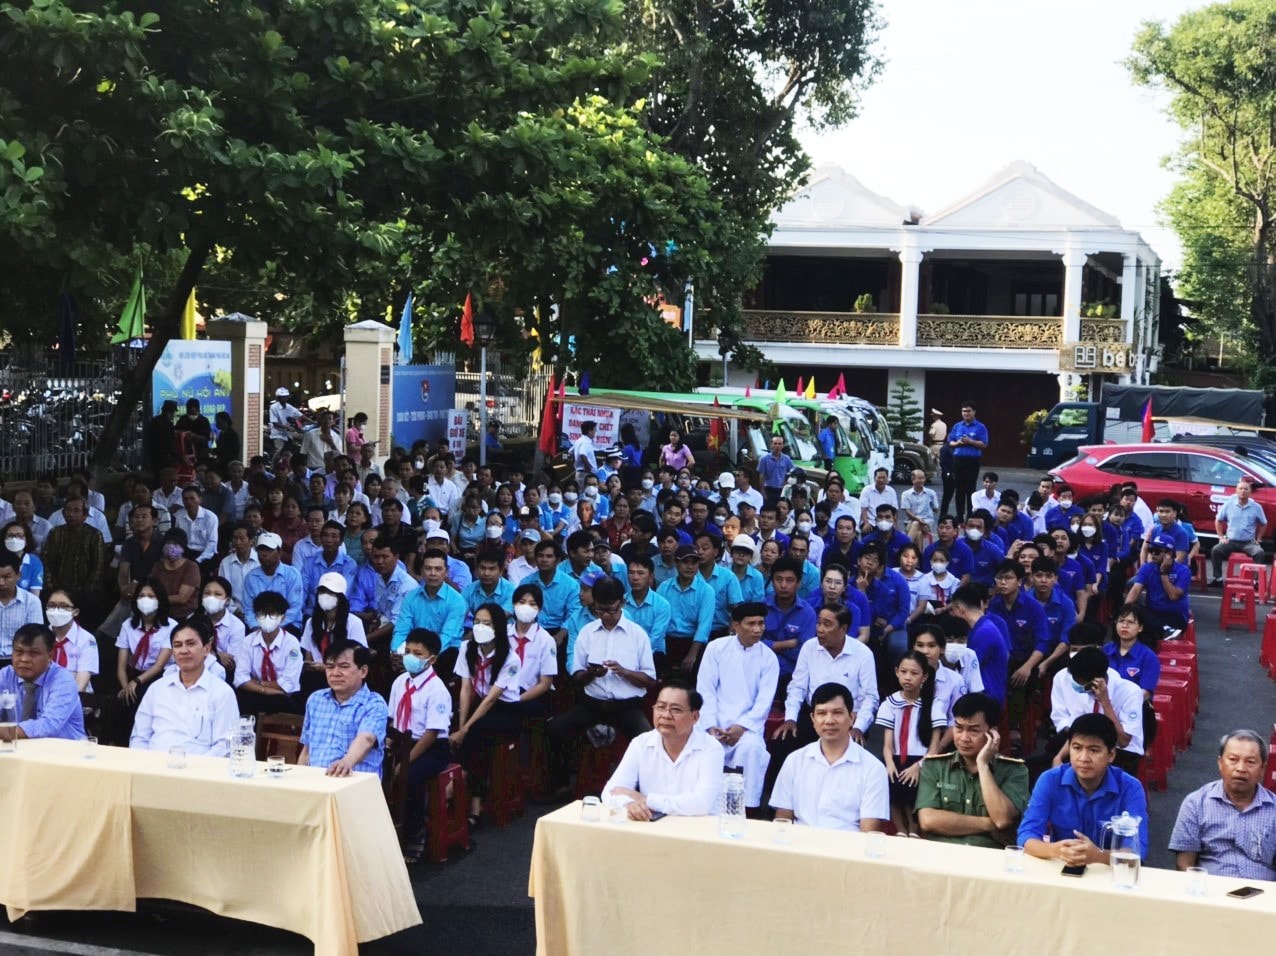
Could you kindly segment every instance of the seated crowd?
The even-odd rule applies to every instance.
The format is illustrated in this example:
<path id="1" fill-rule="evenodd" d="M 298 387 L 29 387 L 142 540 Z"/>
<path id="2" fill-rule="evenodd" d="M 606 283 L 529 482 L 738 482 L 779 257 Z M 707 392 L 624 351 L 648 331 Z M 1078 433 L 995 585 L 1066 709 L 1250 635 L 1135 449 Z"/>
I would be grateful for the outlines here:
<path id="1" fill-rule="evenodd" d="M 403 743 L 408 859 L 422 854 L 426 783 L 455 760 L 466 770 L 471 826 L 483 817 L 497 749 L 545 727 L 550 794 L 564 795 L 585 748 L 628 743 L 602 791 L 614 810 L 634 818 L 715 812 L 724 767 L 743 770 L 747 811 L 816 827 L 872 829 L 981 846 L 1023 845 L 1028 853 L 1074 863 L 1102 860 L 1096 824 L 1128 810 L 1148 820 L 1140 773 L 1160 666 L 1155 649 L 1189 627 L 1189 561 L 1200 545 L 1176 501 L 1160 500 L 1154 517 L 1131 483 L 1084 502 L 1046 477 L 1026 499 L 987 482 L 963 522 L 942 513 L 923 473 L 898 497 L 882 469 L 858 499 L 835 473 L 817 484 L 776 449 L 758 467 L 696 475 L 692 461 L 650 469 L 606 451 L 603 466 L 539 484 L 419 446 L 376 462 L 370 452 L 291 456 L 202 464 L 182 487 L 173 468 L 127 478 L 115 515 L 82 474 L 61 485 L 49 475 L 1 506 L 7 552 L 0 554 L 0 694 L 15 694 L 18 737 L 85 735 L 81 693 L 99 712 L 103 739 L 133 747 L 225 756 L 231 729 L 241 715 L 300 715 L 300 760 L 336 774 L 381 773 L 387 747 Z M 1273 878 L 1276 801 L 1260 784 L 1268 744 L 1252 731 L 1235 731 L 1220 746 L 1221 778 L 1185 800 L 1172 843 L 1181 864 Z M 1235 828 L 1257 823 L 1254 840 L 1240 841 Z M 864 746 L 879 727 L 880 756 Z"/>

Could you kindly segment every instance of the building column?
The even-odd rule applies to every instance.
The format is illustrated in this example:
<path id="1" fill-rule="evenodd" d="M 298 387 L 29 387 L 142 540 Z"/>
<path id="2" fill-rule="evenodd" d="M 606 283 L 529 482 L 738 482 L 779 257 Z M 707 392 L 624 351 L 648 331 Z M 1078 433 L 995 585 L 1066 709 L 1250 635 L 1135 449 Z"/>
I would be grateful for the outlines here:
<path id="1" fill-rule="evenodd" d="M 1125 342 L 1132 345 L 1135 341 L 1134 327 L 1137 312 L 1142 304 L 1143 285 L 1138 281 L 1138 260 L 1134 254 L 1125 254 L 1123 258 L 1123 268 L 1121 282 L 1120 316 L 1125 325 Z"/>
<path id="2" fill-rule="evenodd" d="M 923 254 L 921 250 L 913 246 L 906 246 L 898 252 L 902 266 L 901 270 L 899 344 L 901 348 L 911 349 L 916 347 L 917 337 L 917 319 L 919 296 L 919 275 Z"/>
<path id="3" fill-rule="evenodd" d="M 242 457 L 245 464 L 253 457 L 262 454 L 264 398 L 263 394 L 265 342 L 268 331 L 267 323 L 258 321 L 244 321 L 223 318 L 207 320 L 206 328 L 209 339 L 229 342 L 231 346 L 231 399 L 234 418 L 240 423 L 242 446 Z"/>
<path id="4" fill-rule="evenodd" d="M 1087 254 L 1080 250 L 1069 248 L 1062 254 L 1065 268 L 1065 274 L 1062 341 L 1066 344 L 1080 341 L 1081 336 L 1080 319 L 1080 312 L 1083 289 L 1083 270 L 1087 260 Z"/>
<path id="5" fill-rule="evenodd" d="M 345 354 L 345 415 L 350 418 L 360 411 L 368 415 L 368 423 L 364 435 L 380 443 L 377 450 L 378 459 L 389 453 L 393 417 L 392 394 L 392 368 L 394 357 L 395 330 L 377 321 L 369 320 L 346 326 L 344 330 Z"/>

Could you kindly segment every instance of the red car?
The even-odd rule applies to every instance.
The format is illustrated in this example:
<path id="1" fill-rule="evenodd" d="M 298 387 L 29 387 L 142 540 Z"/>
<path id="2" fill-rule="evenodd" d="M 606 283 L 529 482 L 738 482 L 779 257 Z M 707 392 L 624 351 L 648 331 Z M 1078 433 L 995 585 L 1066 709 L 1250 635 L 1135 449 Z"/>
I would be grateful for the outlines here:
<path id="1" fill-rule="evenodd" d="M 1160 499 L 1171 498 L 1184 504 L 1191 522 L 1202 539 L 1215 540 L 1215 517 L 1220 506 L 1234 493 L 1237 480 L 1244 475 L 1254 481 L 1253 498 L 1261 504 L 1267 517 L 1267 537 L 1276 531 L 1276 472 L 1268 464 L 1214 447 L 1174 443 L 1141 444 L 1084 446 L 1071 461 L 1049 471 L 1056 482 L 1067 482 L 1075 491 L 1075 501 L 1094 494 L 1106 493 L 1114 484 L 1132 481 L 1137 484 L 1140 496 L 1154 512 Z"/>

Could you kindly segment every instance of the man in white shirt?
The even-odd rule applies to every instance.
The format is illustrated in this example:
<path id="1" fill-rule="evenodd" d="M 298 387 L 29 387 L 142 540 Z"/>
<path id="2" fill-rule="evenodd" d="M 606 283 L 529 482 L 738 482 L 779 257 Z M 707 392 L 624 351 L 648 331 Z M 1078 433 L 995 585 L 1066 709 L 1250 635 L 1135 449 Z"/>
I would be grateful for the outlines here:
<path id="1" fill-rule="evenodd" d="M 681 681 L 670 681 L 663 686 L 653 707 L 656 728 L 631 740 L 621 763 L 603 788 L 604 799 L 614 808 L 626 808 L 629 820 L 651 821 L 654 815 L 701 816 L 716 812 L 722 774 L 721 748 L 715 740 L 695 726 L 703 703 L 700 694 Z"/>
<path id="2" fill-rule="evenodd" d="M 851 739 L 852 717 L 855 707 L 850 691 L 843 685 L 831 683 L 818 687 L 812 699 L 812 719 L 819 739 L 789 755 L 780 771 L 770 801 L 778 819 L 788 819 L 805 826 L 864 831 L 882 830 L 890 817 L 888 776 L 884 765 Z"/>
<path id="3" fill-rule="evenodd" d="M 1100 646 L 1083 644 L 1071 654 L 1066 670 L 1056 675 L 1051 690 L 1051 720 L 1056 732 L 1065 738 L 1074 720 L 1083 714 L 1101 713 L 1108 717 L 1116 727 L 1118 748 L 1114 762 L 1117 767 L 1135 775 L 1144 752 L 1143 729 L 1143 693 L 1138 684 L 1120 677 L 1117 671 L 1111 668 L 1106 654 Z M 1102 627 L 1089 621 L 1073 626 L 1069 639 L 1081 638 L 1080 631 L 1094 630 L 1102 635 Z M 1055 755 L 1054 765 L 1061 763 L 1069 747 L 1066 738 Z"/>
<path id="4" fill-rule="evenodd" d="M 747 471 L 740 469 L 735 474 L 735 488 L 730 491 L 728 501 L 733 513 L 739 514 L 739 506 L 742 501 L 752 504 L 755 511 L 762 508 L 764 501 L 762 494 L 750 486 L 750 478 Z"/>
<path id="5" fill-rule="evenodd" d="M 305 419 L 299 409 L 289 403 L 290 394 L 287 387 L 281 386 L 275 390 L 275 401 L 270 404 L 268 411 L 269 436 L 275 453 L 278 454 L 289 441 L 302 437 L 297 423 Z"/>
<path id="6" fill-rule="evenodd" d="M 201 506 L 201 493 L 196 485 L 189 485 L 184 488 L 182 495 L 183 507 L 175 514 L 175 525 L 187 534 L 186 558 L 200 563 L 214 557 L 217 549 L 219 524 L 217 515 Z"/>
<path id="7" fill-rule="evenodd" d="M 229 736 L 240 714 L 234 692 L 225 681 L 214 676 L 205 666 L 214 632 L 211 623 L 202 616 L 194 616 L 176 627 L 169 636 L 176 668 L 160 677 L 142 698 L 135 718 L 129 747 L 166 752 L 174 746 L 183 747 L 187 755 L 227 756 Z"/>
<path id="8" fill-rule="evenodd" d="M 233 526 L 230 536 L 231 552 L 220 562 L 218 574 L 232 585 L 233 609 L 240 611 L 244 595 L 244 579 L 249 572 L 260 565 L 248 526 L 242 523 L 238 523 Z"/>
<path id="9" fill-rule="evenodd" d="M 595 473 L 598 469 L 595 445 L 593 439 L 596 429 L 596 421 L 586 421 L 581 426 L 581 436 L 572 443 L 571 450 L 571 457 L 578 487 L 583 489 L 586 477 Z"/>
<path id="10" fill-rule="evenodd" d="M 800 745 L 815 739 L 815 727 L 809 721 L 815 690 L 829 683 L 841 684 L 851 692 L 854 703 L 851 737 L 860 746 L 875 717 L 879 700 L 875 663 L 872 651 L 858 640 L 847 640 L 851 617 L 849 609 L 843 604 L 823 606 L 817 614 L 816 639 L 802 644 L 785 697 L 785 721 L 776 731 L 774 737 L 778 741 L 794 735 Z"/>
<path id="11" fill-rule="evenodd" d="M 701 659 L 696 688 L 703 699 L 698 725 L 722 747 L 720 766 L 738 766 L 744 769 L 746 808 L 759 808 L 770 757 L 764 738 L 765 724 L 774 699 L 779 676 L 779 663 L 774 651 L 760 642 L 764 634 L 767 609 L 763 602 L 744 602 L 731 609 L 732 634 L 708 643 Z"/>
<path id="12" fill-rule="evenodd" d="M 874 470 L 873 485 L 862 490 L 859 498 L 860 506 L 859 525 L 865 533 L 873 530 L 877 517 L 877 506 L 887 503 L 898 512 L 899 502 L 896 490 L 889 485 L 889 472 L 885 467 Z"/>
<path id="13" fill-rule="evenodd" d="M 447 475 L 447 462 L 443 456 L 437 456 L 431 466 L 431 475 L 426 484 L 427 493 L 435 505 L 445 518 L 451 513 L 458 509 L 461 495 L 456 485 Z"/>

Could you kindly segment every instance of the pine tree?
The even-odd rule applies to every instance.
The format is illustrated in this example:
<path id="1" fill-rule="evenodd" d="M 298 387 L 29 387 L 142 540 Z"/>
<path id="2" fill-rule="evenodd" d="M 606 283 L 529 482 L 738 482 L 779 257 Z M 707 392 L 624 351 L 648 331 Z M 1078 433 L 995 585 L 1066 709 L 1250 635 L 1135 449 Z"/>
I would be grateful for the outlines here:
<path id="1" fill-rule="evenodd" d="M 916 400 L 916 390 L 909 380 L 899 379 L 893 383 L 885 413 L 893 434 L 897 439 L 908 440 L 918 440 L 923 427 L 922 409 Z"/>

